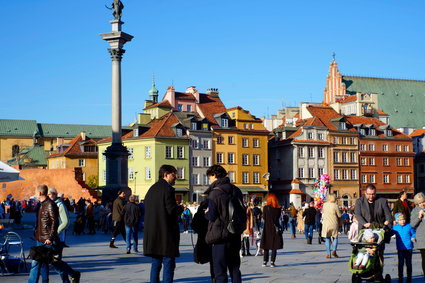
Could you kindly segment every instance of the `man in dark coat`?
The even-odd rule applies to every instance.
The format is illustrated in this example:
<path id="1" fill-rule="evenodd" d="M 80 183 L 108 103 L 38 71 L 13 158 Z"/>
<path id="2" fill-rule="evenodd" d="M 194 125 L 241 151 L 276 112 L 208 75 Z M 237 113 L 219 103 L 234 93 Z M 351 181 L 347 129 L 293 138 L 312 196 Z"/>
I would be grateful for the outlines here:
<path id="1" fill-rule="evenodd" d="M 399 195 L 399 198 L 396 202 L 395 200 L 393 210 L 392 212 L 394 216 L 397 213 L 403 213 L 403 214 L 405 217 L 406 223 L 410 223 L 411 205 L 411 204 L 407 199 L 407 192 L 403 190 L 404 191 L 401 191 Z"/>
<path id="2" fill-rule="evenodd" d="M 315 225 L 315 222 L 316 210 L 314 206 L 314 201 L 311 201 L 308 208 L 303 212 L 303 217 L 305 217 L 304 223 L 304 227 L 305 237 L 307 241 L 307 244 L 312 244 L 313 233 L 313 229 Z"/>
<path id="3" fill-rule="evenodd" d="M 110 243 L 109 247 L 112 248 L 119 248 L 114 245 L 114 244 L 116 237 L 120 232 L 124 240 L 126 240 L 125 226 L 122 217 L 122 212 L 125 202 L 125 192 L 120 190 L 119 192 L 118 190 L 118 196 L 115 200 L 113 204 L 112 217 L 112 219 L 114 223 L 114 229 L 112 237 L 110 241 Z"/>
<path id="4" fill-rule="evenodd" d="M 227 230 L 228 208 L 229 199 L 234 195 L 242 202 L 242 194 L 239 188 L 231 184 L 226 171 L 221 165 L 213 165 L 206 172 L 211 184 L 206 192 L 208 195 L 208 208 L 205 217 L 209 221 L 206 239 L 206 244 L 212 244 L 212 255 L 214 272 L 216 283 L 228 282 L 227 271 L 228 269 L 233 283 L 241 283 L 240 260 L 239 252 L 241 247 L 241 234 L 232 234 Z"/>
<path id="5" fill-rule="evenodd" d="M 133 248 L 134 252 L 138 253 L 138 232 L 139 220 L 141 215 L 141 211 L 135 202 L 135 196 L 130 194 L 129 202 L 124 205 L 123 210 L 123 219 L 125 226 L 126 236 L 126 240 L 127 254 L 130 254 L 130 250 L 132 245 L 131 241 L 132 236 L 134 241 Z"/>
<path id="6" fill-rule="evenodd" d="M 175 258 L 179 256 L 179 246 L 180 234 L 178 221 L 178 217 L 183 211 L 183 207 L 178 205 L 175 198 L 175 190 L 172 186 L 175 184 L 177 169 L 170 165 L 162 165 L 159 171 L 159 181 L 154 184 L 148 191 L 144 199 L 145 207 L 144 246 L 144 255 L 152 257 L 152 263 L 150 277 L 150 282 L 159 282 L 159 276 L 162 265 L 164 265 L 163 278 L 163 282 L 173 282 L 175 266 Z"/>
<path id="7" fill-rule="evenodd" d="M 372 224 L 376 223 L 382 226 L 387 225 L 391 226 L 391 222 L 392 218 L 390 208 L 389 208 L 387 199 L 378 197 L 376 195 L 376 188 L 372 183 L 366 186 L 365 192 L 363 196 L 356 200 L 355 209 L 355 215 L 358 221 L 359 229 L 367 228 L 371 228 Z"/>

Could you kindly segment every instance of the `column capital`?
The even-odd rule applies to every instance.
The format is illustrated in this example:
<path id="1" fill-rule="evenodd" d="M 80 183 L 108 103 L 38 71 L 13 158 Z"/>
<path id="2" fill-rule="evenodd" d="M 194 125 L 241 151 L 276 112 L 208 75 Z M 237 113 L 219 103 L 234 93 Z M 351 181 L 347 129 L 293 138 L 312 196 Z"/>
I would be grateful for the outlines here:
<path id="1" fill-rule="evenodd" d="M 120 48 L 109 48 L 108 50 L 111 55 L 112 61 L 121 61 L 122 59 L 123 54 L 125 53 L 125 50 Z"/>

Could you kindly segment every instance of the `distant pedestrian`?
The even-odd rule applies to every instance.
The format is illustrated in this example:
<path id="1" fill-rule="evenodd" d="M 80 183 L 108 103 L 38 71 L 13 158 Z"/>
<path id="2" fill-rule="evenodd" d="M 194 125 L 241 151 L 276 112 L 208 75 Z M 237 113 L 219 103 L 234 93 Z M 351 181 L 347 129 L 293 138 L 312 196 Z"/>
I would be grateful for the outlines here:
<path id="1" fill-rule="evenodd" d="M 88 230 L 89 230 L 88 234 L 96 234 L 95 227 L 94 209 L 94 205 L 93 204 L 90 200 L 86 200 L 86 214 Z"/>
<path id="2" fill-rule="evenodd" d="M 336 203 L 336 198 L 335 194 L 330 194 L 328 197 L 328 201 L 323 205 L 322 214 L 322 237 L 325 238 L 326 250 L 327 253 L 326 258 L 331 258 L 331 255 L 338 258 L 337 252 L 339 223 L 341 218 L 341 214 L 337 204 Z"/>
<path id="3" fill-rule="evenodd" d="M 112 220 L 114 224 L 114 228 L 112 236 L 109 247 L 112 248 L 119 248 L 114 245 L 116 238 L 116 237 L 120 232 L 124 240 L 126 240 L 125 226 L 122 217 L 122 210 L 125 203 L 125 192 L 123 191 L 118 191 L 118 197 L 114 200 L 113 204 L 112 215 Z"/>
<path id="4" fill-rule="evenodd" d="M 280 208 L 278 201 L 275 195 L 269 192 L 266 199 L 266 204 L 263 209 L 264 227 L 260 244 L 260 248 L 264 249 L 263 260 L 263 267 L 267 266 L 269 258 L 269 250 L 271 250 L 271 263 L 270 267 L 275 267 L 275 263 L 277 254 L 277 250 L 283 248 L 283 240 L 282 233 L 280 233 L 281 229 L 279 226 Z"/>
<path id="5" fill-rule="evenodd" d="M 183 207 L 176 204 L 175 189 L 173 186 L 175 183 L 177 171 L 175 167 L 170 165 L 161 165 L 159 172 L 159 179 L 148 191 L 144 199 L 145 209 L 144 248 L 144 255 L 152 257 L 152 262 L 150 276 L 150 283 L 156 283 L 160 281 L 160 272 L 163 264 L 163 282 L 167 283 L 173 282 L 175 266 L 176 268 L 175 258 L 180 256 L 179 249 L 180 234 L 178 222 L 178 217 L 183 211 Z"/>
<path id="6" fill-rule="evenodd" d="M 425 279 L 425 196 L 422 192 L 415 194 L 414 199 L 415 207 L 412 211 L 411 216 L 411 225 L 416 231 L 416 249 L 420 250 L 422 262 L 422 268 Z"/>
<path id="7" fill-rule="evenodd" d="M 314 206 L 314 201 L 310 201 L 308 205 L 310 205 L 305 209 L 303 213 L 304 221 L 304 229 L 305 237 L 307 241 L 307 244 L 312 244 L 313 232 L 313 231 L 315 224 L 316 209 Z"/>
<path id="8" fill-rule="evenodd" d="M 188 233 L 188 229 L 190 224 L 190 222 L 192 218 L 192 214 L 188 206 L 184 206 L 184 210 L 181 215 L 182 222 L 183 224 L 183 228 L 184 232 L 182 233 Z"/>
<path id="9" fill-rule="evenodd" d="M 291 234 L 291 238 L 296 238 L 297 220 L 297 214 L 298 212 L 293 203 L 290 203 L 289 212 L 289 226 Z"/>
<path id="10" fill-rule="evenodd" d="M 393 210 L 392 211 L 393 215 L 395 215 L 397 213 L 402 213 L 404 214 L 406 223 L 410 223 L 411 208 L 411 204 L 409 200 L 408 202 L 407 196 L 407 192 L 404 190 L 399 193 L 399 197 L 397 201 L 394 202 Z"/>
<path id="11" fill-rule="evenodd" d="M 135 202 L 135 196 L 131 195 L 129 198 L 129 202 L 124 205 L 123 210 L 123 220 L 125 225 L 126 237 L 126 242 L 127 254 L 130 254 L 131 246 L 132 246 L 131 241 L 132 237 L 134 242 L 133 247 L 134 252 L 138 253 L 138 228 L 141 212 L 139 208 Z"/>

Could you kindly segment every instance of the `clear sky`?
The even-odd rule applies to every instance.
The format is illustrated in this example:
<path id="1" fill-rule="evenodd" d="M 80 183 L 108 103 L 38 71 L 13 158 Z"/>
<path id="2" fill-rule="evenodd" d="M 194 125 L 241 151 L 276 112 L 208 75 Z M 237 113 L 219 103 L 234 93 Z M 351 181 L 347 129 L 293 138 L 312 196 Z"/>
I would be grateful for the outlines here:
<path id="1" fill-rule="evenodd" d="M 398 0 L 310 0 L 306 1 L 270 0 L 121 0 L 125 6 L 123 13 L 123 30 L 135 38 L 124 46 L 126 50 L 122 63 L 123 125 L 132 123 L 136 114 L 142 111 L 154 75 L 161 100 L 169 84 L 174 84 L 176 91 L 185 91 L 187 86 L 195 86 L 203 93 L 209 88 L 219 88 L 221 98 L 227 107 L 241 106 L 258 117 L 273 114 L 283 106 L 293 106 L 302 101 L 321 102 L 333 51 L 343 75 L 352 75 L 425 80 L 425 20 L 425 0 L 402 1 Z M 104 7 L 111 5 L 112 0 L 11 0 L 1 1 L 2 13 L 0 84 L 0 118 L 37 120 L 42 123 L 111 124 L 111 59 L 107 51 L 108 45 L 98 34 L 111 32 L 112 13 Z"/>

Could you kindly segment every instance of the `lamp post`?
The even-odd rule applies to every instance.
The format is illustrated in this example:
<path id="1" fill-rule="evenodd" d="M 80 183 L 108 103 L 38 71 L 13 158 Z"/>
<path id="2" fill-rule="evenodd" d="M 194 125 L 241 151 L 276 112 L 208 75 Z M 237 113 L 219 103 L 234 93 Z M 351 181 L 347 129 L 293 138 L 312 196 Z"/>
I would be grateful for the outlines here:
<path id="1" fill-rule="evenodd" d="M 122 11 L 124 6 L 120 0 L 113 0 L 112 7 L 114 19 L 110 22 L 112 26 L 112 32 L 101 34 L 102 39 L 108 42 L 110 46 L 108 50 L 111 56 L 112 62 L 112 144 L 106 150 L 104 154 L 106 157 L 106 187 L 103 191 L 102 198 L 104 202 L 112 200 L 116 197 L 116 192 L 119 190 L 125 191 L 126 195 L 130 195 L 130 190 L 128 187 L 128 152 L 125 146 L 123 146 L 121 138 L 121 128 L 122 124 L 121 111 L 121 63 L 122 57 L 125 52 L 123 48 L 125 43 L 132 40 L 133 36 L 126 33 L 122 32 L 122 25 L 125 23 L 121 21 Z"/>
<path id="2" fill-rule="evenodd" d="M 135 171 L 135 175 L 134 188 L 133 195 L 136 191 L 137 187 L 137 175 L 138 171 Z"/>

